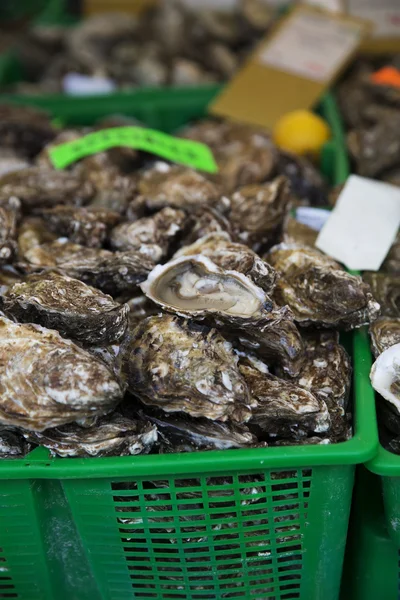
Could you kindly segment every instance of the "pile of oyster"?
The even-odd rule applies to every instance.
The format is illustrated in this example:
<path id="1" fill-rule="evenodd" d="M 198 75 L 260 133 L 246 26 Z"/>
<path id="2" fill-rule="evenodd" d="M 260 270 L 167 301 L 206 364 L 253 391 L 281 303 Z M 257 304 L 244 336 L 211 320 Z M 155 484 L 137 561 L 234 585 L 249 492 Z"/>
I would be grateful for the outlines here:
<path id="1" fill-rule="evenodd" d="M 207 7 L 194 10 L 178 0 L 163 0 L 154 7 L 138 16 L 116 13 L 99 14 L 86 19 L 74 26 L 36 26 L 17 44 L 16 53 L 22 65 L 27 82 L 17 85 L 17 91 L 24 93 L 52 93 L 63 92 L 63 79 L 69 72 L 110 79 L 116 87 L 125 88 L 140 86 L 192 85 L 225 81 L 230 78 L 255 45 L 275 21 L 275 11 L 262 0 L 240 0 L 234 9 L 221 11 Z"/>
<path id="2" fill-rule="evenodd" d="M 376 178 L 394 185 L 400 185 L 400 142 L 398 134 L 400 123 L 400 92 L 398 87 L 376 83 L 371 77 L 375 72 L 384 67 L 400 68 L 400 55 L 372 57 L 358 59 L 354 64 L 338 87 L 338 101 L 346 125 L 348 129 L 347 144 L 349 152 L 354 164 L 355 172 L 362 176 Z"/>
<path id="3" fill-rule="evenodd" d="M 266 133 L 247 126 L 208 120 L 187 127 L 180 135 L 206 142 L 212 149 L 220 169 L 216 175 L 203 174 L 186 167 L 163 162 L 128 148 L 115 148 L 83 159 L 64 171 L 53 169 L 48 149 L 85 133 L 88 129 L 54 130 L 45 115 L 19 107 L 1 107 L 0 212 L 0 422 L 5 456 L 21 455 L 36 443 L 61 456 L 103 456 L 253 447 L 260 445 L 323 444 L 346 440 L 352 435 L 350 398 L 351 360 L 339 342 L 339 333 L 373 322 L 380 310 L 367 283 L 343 270 L 339 264 L 316 250 L 290 216 L 291 205 L 308 199 L 306 190 L 316 190 L 320 179 L 312 165 L 279 152 Z M 96 127 L 120 124 L 121 118 L 108 119 Z M 310 180 L 299 179 L 302 171 Z"/>

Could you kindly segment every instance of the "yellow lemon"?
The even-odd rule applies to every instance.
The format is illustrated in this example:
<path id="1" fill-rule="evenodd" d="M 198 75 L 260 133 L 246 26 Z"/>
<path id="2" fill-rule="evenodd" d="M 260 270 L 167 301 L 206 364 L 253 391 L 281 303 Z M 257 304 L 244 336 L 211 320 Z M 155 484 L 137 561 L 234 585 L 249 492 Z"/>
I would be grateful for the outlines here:
<path id="1" fill-rule="evenodd" d="M 273 139 L 279 148 L 301 155 L 310 154 L 317 156 L 320 152 L 323 145 L 331 136 L 330 130 L 327 124 L 322 118 L 311 112 L 306 110 L 296 110 L 285 115 L 278 120 L 273 130 Z"/>

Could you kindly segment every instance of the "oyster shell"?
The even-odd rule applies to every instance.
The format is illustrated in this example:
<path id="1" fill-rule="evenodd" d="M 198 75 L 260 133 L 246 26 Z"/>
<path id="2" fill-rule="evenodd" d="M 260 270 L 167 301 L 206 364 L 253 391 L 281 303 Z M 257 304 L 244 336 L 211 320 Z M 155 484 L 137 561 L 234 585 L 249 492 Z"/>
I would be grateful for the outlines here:
<path id="1" fill-rule="evenodd" d="M 307 246 L 314 247 L 315 242 L 318 236 L 319 232 L 304 224 L 299 222 L 294 217 L 289 217 L 286 221 L 284 229 L 283 238 L 283 242 L 287 244 L 298 244 L 303 246 Z"/>
<path id="2" fill-rule="evenodd" d="M 283 175 L 290 181 L 290 191 L 300 203 L 319 207 L 327 205 L 328 187 L 321 174 L 313 164 L 307 158 L 298 156 L 287 152 L 280 151 L 277 169 L 279 174 Z"/>
<path id="3" fill-rule="evenodd" d="M 19 216 L 20 203 L 18 199 L 14 197 L 10 197 L 8 201 L 4 205 L 0 206 L 0 264 L 11 263 L 14 257 L 17 247 L 16 243 L 17 223 Z"/>
<path id="4" fill-rule="evenodd" d="M 379 304 L 375 302 L 369 286 L 359 277 L 348 274 L 332 259 L 324 255 L 317 250 L 306 246 L 281 244 L 272 248 L 266 256 L 266 260 L 272 265 L 281 276 L 278 280 L 274 293 L 274 297 L 278 304 L 288 304 L 293 311 L 296 321 L 303 325 L 315 325 L 327 327 L 338 327 L 346 329 L 350 329 L 371 323 L 379 314 Z"/>
<path id="5" fill-rule="evenodd" d="M 28 161 L 24 159 L 13 150 L 2 147 L 0 147 L 0 177 L 8 173 L 12 172 L 29 167 L 30 165 Z"/>
<path id="6" fill-rule="evenodd" d="M 45 268 L 55 268 L 62 273 L 99 289 L 114 296 L 129 292 L 135 291 L 139 283 L 145 279 L 154 266 L 153 262 L 140 252 L 111 252 L 107 250 L 87 248 L 79 245 L 61 241 L 56 241 L 35 247 L 25 253 L 24 257 L 28 264 L 24 267 L 29 271 Z"/>
<path id="7" fill-rule="evenodd" d="M 185 223 L 186 219 L 185 213 L 181 210 L 166 207 L 151 217 L 145 217 L 131 223 L 127 222 L 120 224 L 112 230 L 110 237 L 111 246 L 116 250 L 126 251 L 133 250 L 139 251 L 147 256 L 156 263 L 166 256 L 169 250 L 170 245 L 181 231 Z"/>
<path id="8" fill-rule="evenodd" d="M 19 228 L 17 237 L 18 245 L 18 251 L 19 257 L 23 260 L 25 260 L 25 255 L 31 250 L 40 246 L 40 245 L 53 242 L 56 238 L 55 234 L 49 232 L 47 225 L 42 219 L 35 217 L 30 217 L 24 219 Z"/>
<path id="9" fill-rule="evenodd" d="M 21 322 L 37 323 L 50 329 L 56 329 L 65 337 L 69 337 L 90 344 L 111 343 L 122 337 L 127 326 L 129 307 L 118 303 L 100 291 L 75 279 L 55 273 L 42 274 L 28 276 L 23 282 L 14 284 L 2 295 L 0 304 L 5 313 Z"/>
<path id="10" fill-rule="evenodd" d="M 232 228 L 228 219 L 217 210 L 208 206 L 199 206 L 191 211 L 187 218 L 187 230 L 188 232 L 183 241 L 184 244 L 190 244 L 210 233 L 216 233 L 223 232 L 227 234 L 231 237 L 232 233 Z"/>
<path id="11" fill-rule="evenodd" d="M 280 236 L 285 218 L 290 210 L 290 196 L 287 181 L 284 177 L 278 177 L 269 183 L 258 185 L 247 185 L 236 192 L 230 197 L 231 208 L 229 219 L 241 242 L 253 247 L 256 251 L 265 244 L 275 243 Z"/>
<path id="12" fill-rule="evenodd" d="M 387 272 L 400 275 L 400 231 L 396 237 L 396 238 L 389 251 L 382 265 L 380 270 L 383 272 Z"/>
<path id="13" fill-rule="evenodd" d="M 21 202 L 23 209 L 28 210 L 39 207 L 52 206 L 59 204 L 72 204 L 79 205 L 87 203 L 94 196 L 94 190 L 90 182 L 84 180 L 72 172 L 41 169 L 37 167 L 31 167 L 23 169 L 3 175 L 0 179 L 0 203 L 4 204 L 12 196 L 17 197 Z"/>
<path id="14" fill-rule="evenodd" d="M 96 424 L 90 427 L 82 427 L 76 424 L 69 424 L 58 428 L 48 429 L 43 432 L 24 432 L 25 439 L 50 449 L 53 455 L 64 457 L 124 456 L 148 453 L 157 440 L 157 428 L 149 422 L 133 420 L 115 413 L 97 420 Z"/>
<path id="15" fill-rule="evenodd" d="M 371 345 L 374 356 L 377 357 L 388 348 L 396 344 L 400 344 L 400 318 L 380 317 L 370 325 L 369 332 L 371 340 Z"/>
<path id="16" fill-rule="evenodd" d="M 140 398 L 143 403 L 161 408 L 167 412 L 184 412 L 194 417 L 206 417 L 213 420 L 225 421 L 229 418 L 236 422 L 242 423 L 249 419 L 251 402 L 249 398 L 248 390 L 238 370 L 237 361 L 230 344 L 214 329 L 209 329 L 169 315 L 148 317 L 133 330 L 125 341 L 123 350 L 124 371 L 127 378 L 129 391 Z"/>
<path id="17" fill-rule="evenodd" d="M 27 442 L 19 432 L 2 427 L 0 427 L 0 459 L 23 458 L 31 449 L 31 444 Z"/>
<path id="18" fill-rule="evenodd" d="M 14 149 L 28 158 L 34 157 L 42 148 L 47 143 L 54 137 L 56 132 L 50 123 L 49 116 L 44 112 L 38 109 L 27 106 L 20 106 L 13 104 L 2 104 L 0 107 L 0 137 L 2 146 Z"/>
<path id="19" fill-rule="evenodd" d="M 201 320 L 208 319 L 218 327 L 222 325 L 243 343 L 275 361 L 280 362 L 289 373 L 297 373 L 302 359 L 302 342 L 298 331 L 292 322 L 292 315 L 287 307 L 275 308 L 269 297 L 246 276 L 236 271 L 229 271 L 219 268 L 209 258 L 198 255 L 177 258 L 164 265 L 155 267 L 141 287 L 147 296 L 166 310 L 179 315 Z"/>
<path id="20" fill-rule="evenodd" d="M 68 423 L 84 417 L 104 414 L 112 410 L 122 397 L 121 389 L 106 366 L 70 341 L 63 338 L 55 331 L 46 329 L 38 325 L 26 324 L 17 324 L 4 317 L 0 317 L 0 366 L 1 376 L 0 423 L 37 431 Z"/>
<path id="21" fill-rule="evenodd" d="M 292 383 L 259 370 L 247 360 L 242 359 L 239 363 L 239 369 L 249 387 L 252 397 L 257 401 L 257 406 L 252 409 L 252 415 L 249 423 L 260 428 L 265 433 L 283 437 L 306 436 L 310 433 L 320 433 L 328 431 L 330 427 L 330 417 L 325 402 L 308 391 Z"/>
<path id="22" fill-rule="evenodd" d="M 53 208 L 42 210 L 40 214 L 44 218 L 49 229 L 58 235 L 68 237 L 71 242 L 85 246 L 94 248 L 101 247 L 105 241 L 109 232 L 120 220 L 120 214 L 114 211 L 99 207 L 79 207 L 59 205 Z"/>
<path id="23" fill-rule="evenodd" d="M 400 416 L 400 344 L 395 344 L 387 349 L 379 355 L 372 366 L 370 376 L 372 387 L 386 400 L 391 403 L 396 412 L 397 416 Z"/>
<path id="24" fill-rule="evenodd" d="M 381 309 L 381 315 L 391 317 L 400 317 L 400 275 L 374 272 L 365 272 L 363 275 L 363 279 L 370 287 L 374 298 L 379 302 Z"/>
<path id="25" fill-rule="evenodd" d="M 230 236 L 226 233 L 211 233 L 199 239 L 194 243 L 183 247 L 174 255 L 174 258 L 185 256 L 200 255 L 207 257 L 215 264 L 225 270 L 234 270 L 247 276 L 267 293 L 271 292 L 275 284 L 276 274 L 273 268 L 264 261 L 254 252 L 249 247 L 242 244 L 230 241 Z"/>

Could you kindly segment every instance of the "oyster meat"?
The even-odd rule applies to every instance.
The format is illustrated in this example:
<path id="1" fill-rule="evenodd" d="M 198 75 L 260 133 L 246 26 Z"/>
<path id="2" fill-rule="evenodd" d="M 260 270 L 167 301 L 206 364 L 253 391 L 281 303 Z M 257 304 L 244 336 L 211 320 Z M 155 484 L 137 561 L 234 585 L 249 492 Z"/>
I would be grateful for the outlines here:
<path id="1" fill-rule="evenodd" d="M 122 398 L 122 393 L 119 385 L 105 365 L 69 340 L 62 338 L 58 332 L 44 328 L 38 325 L 14 323 L 6 318 L 0 316 L 0 366 L 1 376 L 0 423 L 31 430 L 40 431 L 68 423 L 87 416 L 103 415 L 111 411 Z"/>
<path id="2" fill-rule="evenodd" d="M 365 272 L 363 275 L 363 280 L 370 286 L 373 296 L 379 303 L 381 308 L 380 312 L 382 316 L 393 317 L 400 317 L 400 275 L 375 272 Z"/>
<path id="3" fill-rule="evenodd" d="M 371 341 L 371 345 L 373 353 L 376 358 L 383 352 L 395 344 L 400 344 L 400 318 L 380 317 L 370 325 L 369 330 Z"/>
<path id="4" fill-rule="evenodd" d="M 60 236 L 64 236 L 74 243 L 93 248 L 101 247 L 105 241 L 109 232 L 120 220 L 120 214 L 114 211 L 99 207 L 80 207 L 59 205 L 52 208 L 41 210 L 41 215 L 45 220 L 47 225 L 50 230 Z"/>
<path id="5" fill-rule="evenodd" d="M 215 329 L 211 329 L 168 315 L 148 317 L 132 331 L 124 342 L 122 352 L 125 374 L 127 378 L 129 391 L 136 396 L 145 404 L 161 408 L 166 412 L 184 412 L 194 417 L 206 417 L 210 419 L 225 421 L 229 418 L 233 421 L 243 423 L 251 417 L 251 402 L 247 387 L 238 369 L 237 358 L 234 354 L 231 345 Z"/>
<path id="6" fill-rule="evenodd" d="M 90 182 L 84 180 L 72 172 L 41 169 L 37 167 L 30 167 L 3 175 L 0 179 L 0 204 L 4 204 L 13 195 L 21 201 L 23 210 L 31 210 L 38 207 L 54 206 L 60 204 L 68 204 L 81 205 L 86 203 L 94 196 L 94 189 Z"/>
<path id="7" fill-rule="evenodd" d="M 68 424 L 58 428 L 48 429 L 42 432 L 24 432 L 25 439 L 50 449 L 51 454 L 64 457 L 122 456 L 135 455 L 149 452 L 157 439 L 157 427 L 146 420 L 141 421 L 133 420 L 115 413 L 111 415 L 98 419 L 92 427 L 82 427 L 76 424 Z"/>
<path id="8" fill-rule="evenodd" d="M 371 369 L 370 377 L 372 386 L 384 399 L 388 401 L 396 412 L 397 418 L 400 416 L 400 344 L 395 344 L 387 349 L 378 356 Z"/>
<path id="9" fill-rule="evenodd" d="M 201 255 L 207 257 L 215 264 L 223 269 L 236 271 L 244 274 L 260 287 L 267 293 L 271 292 L 275 284 L 276 274 L 274 269 L 247 246 L 243 244 L 232 242 L 227 233 L 211 233 L 199 239 L 191 245 L 187 245 L 180 249 L 173 257 L 176 258 L 183 256 Z"/>
<path id="10" fill-rule="evenodd" d="M 324 255 L 317 250 L 306 246 L 283 243 L 272 248 L 265 258 L 276 270 L 280 274 L 274 293 L 274 298 L 279 305 L 288 304 L 293 311 L 296 321 L 302 325 L 314 325 L 328 327 L 340 327 L 348 330 L 368 324 L 374 320 L 379 315 L 379 305 L 374 299 L 369 286 L 360 277 L 351 275 L 345 272 L 336 261 Z"/>
<path id="11" fill-rule="evenodd" d="M 0 206 L 0 264 L 12 262 L 15 254 L 17 245 L 16 246 L 17 223 L 19 217 L 20 201 L 15 197 L 10 197 L 6 203 Z"/>
<path id="12" fill-rule="evenodd" d="M 111 246 L 116 250 L 125 251 L 136 250 L 146 255 L 156 263 L 167 255 L 171 244 L 182 230 L 186 220 L 185 212 L 170 207 L 166 207 L 151 217 L 144 217 L 133 222 L 125 222 L 119 225 L 112 230 L 110 237 Z"/>
<path id="13" fill-rule="evenodd" d="M 231 208 L 229 217 L 233 228 L 237 234 L 240 241 L 252 247 L 256 251 L 266 244 L 275 243 L 280 237 L 285 219 L 290 209 L 290 196 L 287 181 L 284 177 L 278 177 L 269 183 L 258 185 L 248 185 L 235 192 L 230 199 Z"/>
<path id="14" fill-rule="evenodd" d="M 99 290 L 89 286 L 78 280 L 54 272 L 28 276 L 23 282 L 13 284 L 0 298 L 0 305 L 6 314 L 21 322 L 36 323 L 45 327 L 58 330 L 62 336 L 71 338 L 90 344 L 105 344 L 113 342 L 122 337 L 127 327 L 129 307 L 118 303 Z"/>
<path id="15" fill-rule="evenodd" d="M 31 158 L 35 156 L 42 148 L 46 144 L 55 136 L 56 131 L 52 126 L 48 115 L 44 112 L 35 108 L 27 106 L 20 106 L 13 104 L 2 104 L 0 107 L 0 137 L 2 146 L 14 149 L 26 157 Z"/>

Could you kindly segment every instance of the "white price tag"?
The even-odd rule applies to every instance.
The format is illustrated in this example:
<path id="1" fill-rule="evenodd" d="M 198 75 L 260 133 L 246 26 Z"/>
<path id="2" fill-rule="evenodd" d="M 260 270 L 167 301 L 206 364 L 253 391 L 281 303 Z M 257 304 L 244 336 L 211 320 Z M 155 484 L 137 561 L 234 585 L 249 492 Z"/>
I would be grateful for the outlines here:
<path id="1" fill-rule="evenodd" d="M 362 24 L 350 23 L 333 19 L 329 14 L 315 12 L 313 13 L 299 12 L 294 14 L 266 48 L 260 53 L 259 58 L 262 63 L 279 70 L 318 82 L 326 82 L 332 78 L 359 43 L 363 32 Z"/>
<path id="2" fill-rule="evenodd" d="M 116 89 L 116 84 L 112 80 L 105 77 L 91 76 L 84 75 L 77 73 L 69 73 L 63 77 L 63 91 L 68 95 L 80 95 L 103 94 L 110 93 Z"/>
<path id="3" fill-rule="evenodd" d="M 400 0 L 348 0 L 348 10 L 350 14 L 369 20 L 374 23 L 373 38 L 400 37 Z"/>
<path id="4" fill-rule="evenodd" d="M 296 210 L 296 220 L 301 223 L 308 226 L 316 231 L 320 231 L 330 215 L 331 211 L 324 209 L 315 208 L 311 207 L 298 207 Z"/>
<path id="5" fill-rule="evenodd" d="M 315 244 L 317 248 L 341 262 L 348 268 L 354 270 L 368 270 L 375 271 L 379 269 L 395 239 L 400 223 L 400 188 L 395 186 L 352 174 L 348 179 L 329 218 L 320 233 Z"/>

